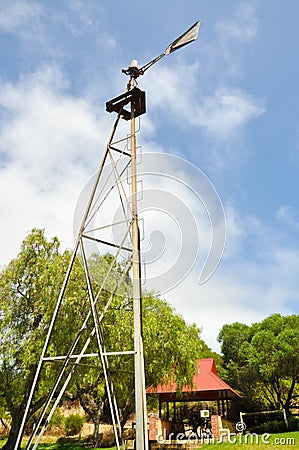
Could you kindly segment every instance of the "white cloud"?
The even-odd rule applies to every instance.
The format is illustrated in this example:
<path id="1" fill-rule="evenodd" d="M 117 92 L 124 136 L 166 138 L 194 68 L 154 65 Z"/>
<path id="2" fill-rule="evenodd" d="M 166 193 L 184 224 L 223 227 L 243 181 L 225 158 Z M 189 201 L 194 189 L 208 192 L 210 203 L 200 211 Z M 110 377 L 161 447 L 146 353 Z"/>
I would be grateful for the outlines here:
<path id="1" fill-rule="evenodd" d="M 202 336 L 213 349 L 219 350 L 216 338 L 223 325 L 237 321 L 249 324 L 263 320 L 267 316 L 273 313 L 290 314 L 294 313 L 294 304 L 297 300 L 299 285 L 298 275 L 299 249 L 286 247 L 284 239 L 285 235 L 273 227 L 269 227 L 255 217 L 243 216 L 231 207 L 227 217 L 227 244 L 223 259 L 215 274 L 203 285 L 198 285 L 198 279 L 200 268 L 196 265 L 188 278 L 174 290 L 168 293 L 166 297 L 189 322 L 194 322 L 203 328 Z"/>
<path id="2" fill-rule="evenodd" d="M 281 222 L 286 224 L 287 226 L 296 231 L 298 231 L 299 229 L 299 212 L 294 208 L 288 205 L 282 205 L 278 210 L 276 214 L 276 218 Z"/>
<path id="3" fill-rule="evenodd" d="M 184 128 L 185 124 L 198 127 L 200 133 L 197 144 L 193 142 L 190 146 L 193 158 L 198 162 L 200 146 L 208 149 L 207 153 L 202 151 L 200 163 L 202 167 L 208 168 L 209 172 L 215 176 L 220 177 L 228 170 L 234 170 L 238 173 L 238 166 L 243 166 L 246 159 L 251 152 L 247 131 L 251 123 L 257 120 L 267 112 L 267 99 L 253 94 L 245 85 L 241 87 L 239 81 L 242 77 L 246 68 L 245 52 L 247 47 L 256 39 L 258 30 L 258 22 L 255 8 L 252 4 L 241 2 L 234 7 L 230 15 L 216 22 L 212 39 L 206 41 L 205 45 L 201 46 L 198 55 L 199 61 L 192 65 L 184 64 L 173 66 L 166 65 L 159 68 L 150 81 L 153 87 L 149 86 L 149 94 L 150 102 L 154 97 L 154 105 L 163 111 L 163 115 L 158 116 L 157 125 L 161 124 L 166 116 L 168 122 L 176 122 L 180 128 Z M 182 51 L 180 61 L 183 61 L 184 55 Z"/>
<path id="4" fill-rule="evenodd" d="M 48 66 L 34 75 L 24 78 L 16 85 L 7 83 L 2 85 L 2 96 L 0 100 L 1 106 L 5 108 L 8 120 L 3 116 L 1 127 L 2 140 L 0 144 L 2 151 L 28 168 L 36 167 L 42 176 L 51 172 L 54 179 L 67 171 L 67 164 L 75 164 L 90 165 L 90 161 L 96 154 L 100 133 L 104 124 L 88 102 L 83 99 L 73 97 L 64 91 L 64 83 L 61 73 Z M 60 166 L 62 156 L 65 166 Z"/>
<path id="5" fill-rule="evenodd" d="M 25 29 L 30 30 L 34 20 L 38 18 L 42 10 L 41 5 L 34 1 L 18 0 L 5 0 L 1 2 L 0 29 L 0 31 L 5 32 L 13 33 L 18 35 L 23 33 Z"/>
<path id="6" fill-rule="evenodd" d="M 32 227 L 46 227 L 48 233 L 55 234 L 69 247 L 72 243 L 72 218 L 77 198 L 85 181 L 96 169 L 101 157 L 111 123 L 105 116 L 101 117 L 91 104 L 84 99 L 71 96 L 66 89 L 67 84 L 58 70 L 47 66 L 38 72 L 24 77 L 16 84 L 2 83 L 0 105 L 3 111 L 0 117 L 1 191 L 0 209 L 2 218 L 1 249 L 1 264 L 6 263 L 15 256 L 21 240 Z"/>
<path id="7" fill-rule="evenodd" d="M 214 26 L 214 40 L 206 44 L 202 51 L 204 54 L 203 65 L 204 63 L 204 70 L 208 73 L 212 83 L 217 82 L 219 86 L 228 85 L 243 76 L 244 72 L 244 60 L 246 47 L 253 42 L 257 35 L 258 27 L 258 23 L 254 6 L 248 3 L 240 2 L 235 7 L 229 16 L 217 21 Z"/>
<path id="8" fill-rule="evenodd" d="M 188 112 L 193 108 L 194 97 L 196 98 L 195 92 L 197 88 L 196 84 L 198 72 L 199 69 L 197 63 L 193 65 L 179 65 L 175 67 L 171 67 L 166 65 L 161 65 L 158 70 L 149 71 L 146 75 L 146 77 L 143 82 L 143 85 L 148 93 L 148 97 L 150 98 L 150 104 L 152 108 L 158 107 L 167 112 L 181 118 L 185 119 L 190 117 Z M 186 73 L 188 73 L 188 83 L 186 86 Z M 193 99 L 192 103 L 189 102 Z"/>
<path id="9" fill-rule="evenodd" d="M 71 167 L 66 179 L 61 179 L 52 190 L 41 191 L 36 188 L 34 181 L 28 181 L 28 175 L 26 170 L 15 163 L 5 170 L 1 170 L 0 185 L 0 191 L 2 192 L 0 204 L 1 218 L 1 238 L 0 242 L 1 250 L 1 265 L 7 263 L 18 254 L 21 242 L 24 238 L 28 231 L 35 227 L 40 228 L 45 228 L 47 237 L 57 236 L 62 242 L 62 248 L 73 248 L 72 223 L 73 213 L 78 195 L 85 178 L 81 171 Z"/>
<path id="10" fill-rule="evenodd" d="M 171 119 L 180 123 L 181 128 L 184 122 L 200 128 L 204 131 L 205 135 L 213 144 L 222 146 L 223 154 L 223 143 L 236 143 L 248 123 L 266 112 L 266 103 L 264 99 L 258 98 L 238 86 L 236 82 L 242 72 L 241 61 L 245 45 L 254 40 L 257 34 L 257 19 L 253 6 L 243 2 L 238 4 L 231 16 L 216 23 L 214 41 L 201 49 L 200 56 L 200 63 L 191 64 L 181 63 L 174 66 L 161 63 L 158 70 L 149 71 L 144 82 L 150 101 L 151 107 L 161 109 L 164 115 L 167 111 L 167 120 Z M 158 116 L 157 126 L 162 121 L 164 117 Z M 211 158 L 220 157 L 216 151 Z M 180 61 L 184 61 L 182 55 Z"/>
<path id="11" fill-rule="evenodd" d="M 251 120 L 259 116 L 265 112 L 265 108 L 262 101 L 254 99 L 254 97 L 239 89 L 229 88 L 227 89 L 224 88 L 216 90 L 212 96 L 202 98 L 202 104 L 195 107 L 195 113 L 191 120 L 195 125 L 203 126 L 207 131 L 209 135 L 214 140 L 224 140 L 229 139 Z"/>
<path id="12" fill-rule="evenodd" d="M 252 41 L 256 37 L 257 31 L 258 26 L 254 8 L 251 4 L 243 2 L 237 3 L 237 5 L 230 18 L 226 18 L 218 21 L 215 25 L 215 29 L 219 35 L 221 42 L 233 41 L 239 44 Z"/>
<path id="13" fill-rule="evenodd" d="M 199 70 L 197 65 L 191 66 L 180 66 L 174 70 L 166 67 L 159 70 L 150 80 L 148 89 L 151 105 L 159 108 L 165 112 L 172 114 L 176 119 L 185 120 L 190 124 L 201 127 L 213 141 L 228 141 L 237 134 L 247 123 L 263 114 L 265 111 L 264 101 L 256 98 L 252 95 L 239 88 L 229 87 L 218 88 L 213 92 L 208 95 L 202 93 L 202 89 L 198 86 L 197 81 Z M 188 73 L 188 83 L 186 86 L 184 73 Z"/>

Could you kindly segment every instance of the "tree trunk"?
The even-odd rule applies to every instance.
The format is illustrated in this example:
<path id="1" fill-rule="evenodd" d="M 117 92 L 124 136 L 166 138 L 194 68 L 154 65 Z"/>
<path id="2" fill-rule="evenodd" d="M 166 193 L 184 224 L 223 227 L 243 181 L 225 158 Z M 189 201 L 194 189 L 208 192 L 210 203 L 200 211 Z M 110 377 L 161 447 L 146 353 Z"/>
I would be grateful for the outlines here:
<path id="1" fill-rule="evenodd" d="M 293 398 L 294 392 L 296 385 L 297 381 L 296 377 L 292 377 L 292 380 L 291 385 L 288 392 L 287 398 L 282 406 L 285 409 L 287 416 L 290 416 L 290 412 L 291 402 Z"/>
<path id="2" fill-rule="evenodd" d="M 132 412 L 133 411 L 133 407 L 134 391 L 132 391 L 130 397 L 128 397 L 123 408 L 120 409 L 120 417 L 121 427 L 123 428 L 129 416 Z"/>
<path id="3" fill-rule="evenodd" d="M 93 443 L 93 447 L 95 448 L 99 448 L 101 443 L 100 440 L 100 422 L 98 417 L 94 417 L 93 420 L 94 426 Z"/>
<path id="4" fill-rule="evenodd" d="M 7 442 L 6 442 L 2 448 L 2 450 L 14 450 L 17 439 L 23 416 L 22 411 L 19 411 L 19 412 L 16 416 L 12 417 L 12 421 L 10 430 Z M 17 448 L 20 448 L 20 444 L 19 447 Z"/>
<path id="5" fill-rule="evenodd" d="M 13 405 L 13 404 L 10 398 L 5 398 L 8 405 L 12 420 L 9 434 L 8 439 L 2 449 L 7 450 L 14 450 L 19 431 L 20 430 L 26 408 L 27 403 L 29 396 L 33 378 L 35 374 L 36 369 L 37 365 L 31 366 L 31 370 L 27 380 L 26 388 L 22 402 L 22 403 L 17 406 Z M 31 407 L 27 416 L 25 426 L 31 416 L 41 408 L 45 402 L 47 398 L 47 393 L 45 395 L 39 398 Z M 24 427 L 22 434 L 21 439 L 24 434 L 25 429 Z M 18 448 L 20 449 L 21 441 Z"/>
<path id="6" fill-rule="evenodd" d="M 94 425 L 93 442 L 93 447 L 96 448 L 100 446 L 100 434 L 99 429 L 102 415 L 104 406 L 104 401 L 97 403 L 95 400 L 90 394 L 81 391 L 78 396 L 80 403 L 83 408 L 85 412 L 91 419 Z"/>

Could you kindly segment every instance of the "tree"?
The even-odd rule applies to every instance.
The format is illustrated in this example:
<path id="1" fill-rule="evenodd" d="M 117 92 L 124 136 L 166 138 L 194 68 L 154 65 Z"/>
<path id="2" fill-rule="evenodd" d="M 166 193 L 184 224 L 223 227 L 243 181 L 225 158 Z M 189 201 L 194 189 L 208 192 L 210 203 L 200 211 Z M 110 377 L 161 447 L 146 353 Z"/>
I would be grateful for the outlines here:
<path id="1" fill-rule="evenodd" d="M 273 314 L 261 322 L 249 326 L 237 323 L 223 326 L 218 338 L 222 345 L 224 365 L 228 377 L 236 382 L 236 386 L 247 398 L 251 398 L 257 403 L 271 409 L 279 409 L 283 408 L 288 412 L 293 403 L 295 404 L 299 394 L 298 386 L 299 380 L 299 315 L 282 316 L 278 314 Z"/>
<path id="2" fill-rule="evenodd" d="M 12 260 L 8 266 L 1 271 L 0 278 L 0 312 L 1 316 L 0 329 L 0 399 L 3 407 L 11 413 L 11 427 L 8 439 L 3 448 L 7 450 L 14 448 L 18 432 L 23 416 L 35 372 L 48 326 L 70 256 L 69 252 L 59 253 L 59 242 L 57 238 L 47 241 L 43 230 L 33 229 L 23 241 L 20 252 L 17 258 Z M 68 301 L 63 307 L 65 311 L 63 323 L 56 327 L 55 334 L 56 338 L 53 342 L 52 347 L 49 351 L 53 353 L 63 352 L 71 338 L 68 324 L 76 322 L 82 313 L 82 298 L 87 295 L 81 287 L 82 271 L 79 261 L 76 265 L 76 273 L 68 291 Z M 45 401 L 48 390 L 56 375 L 58 367 L 45 365 L 46 374 L 36 393 L 28 415 L 30 417 L 38 410 Z"/>
<path id="3" fill-rule="evenodd" d="M 0 397 L 2 404 L 10 413 L 12 421 L 9 438 L 4 447 L 7 450 L 14 448 L 18 432 L 47 331 L 71 255 L 68 251 L 60 254 L 58 238 L 47 241 L 43 230 L 34 229 L 23 241 L 19 255 L 0 273 L 0 308 L 1 312 L 0 333 L 1 350 L 0 367 Z M 187 325 L 183 318 L 177 314 L 169 304 L 155 295 L 148 293 L 143 298 L 143 324 L 145 348 L 146 378 L 147 385 L 157 384 L 163 379 L 172 378 L 180 387 L 191 382 L 194 372 L 196 359 L 202 356 L 210 356 L 209 350 L 200 337 L 200 330 L 194 325 Z M 66 354 L 90 308 L 84 271 L 77 257 L 61 308 L 61 314 L 56 322 L 48 350 L 51 356 Z M 79 398 L 83 407 L 95 423 L 95 444 L 99 444 L 98 426 L 100 422 L 108 420 L 108 402 L 101 362 L 86 358 L 83 364 L 76 367 L 72 382 L 68 387 L 67 395 L 71 398 Z M 126 277 L 108 309 L 102 324 L 106 347 L 110 351 L 133 350 L 133 317 L 132 300 L 130 295 L 131 281 Z M 133 408 L 134 390 L 133 376 L 134 364 L 132 355 L 121 356 L 109 356 L 109 364 L 121 413 L 121 420 L 124 421 Z M 28 416 L 32 417 L 43 404 L 60 368 L 59 363 L 48 362 L 44 365 Z M 112 261 L 112 255 L 93 255 L 89 260 L 93 284 L 98 285 L 106 274 L 107 263 Z M 103 291 L 98 300 L 97 306 L 100 312 L 110 295 L 109 291 Z M 117 263 L 111 277 L 111 283 L 121 276 L 123 267 Z M 92 342 L 88 348 L 91 353 L 97 351 L 96 342 Z M 84 341 L 89 332 L 87 327 L 80 338 Z"/>

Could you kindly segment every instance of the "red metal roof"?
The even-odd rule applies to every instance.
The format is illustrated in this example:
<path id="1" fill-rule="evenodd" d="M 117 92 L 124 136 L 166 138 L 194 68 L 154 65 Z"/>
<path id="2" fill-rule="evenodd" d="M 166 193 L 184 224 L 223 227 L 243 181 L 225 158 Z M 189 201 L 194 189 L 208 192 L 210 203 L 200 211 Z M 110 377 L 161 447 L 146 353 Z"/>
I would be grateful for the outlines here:
<path id="1" fill-rule="evenodd" d="M 219 393 L 225 393 L 225 398 L 235 398 L 241 396 L 219 377 L 213 357 L 205 359 L 199 359 L 197 362 L 197 370 L 192 380 L 193 386 L 187 386 L 182 388 L 182 393 L 190 393 L 194 397 L 202 397 L 206 398 L 211 397 L 219 398 Z M 160 394 L 164 396 L 168 394 L 176 394 L 178 388 L 174 382 L 169 384 L 162 384 L 155 387 L 152 386 L 147 389 L 147 394 Z"/>

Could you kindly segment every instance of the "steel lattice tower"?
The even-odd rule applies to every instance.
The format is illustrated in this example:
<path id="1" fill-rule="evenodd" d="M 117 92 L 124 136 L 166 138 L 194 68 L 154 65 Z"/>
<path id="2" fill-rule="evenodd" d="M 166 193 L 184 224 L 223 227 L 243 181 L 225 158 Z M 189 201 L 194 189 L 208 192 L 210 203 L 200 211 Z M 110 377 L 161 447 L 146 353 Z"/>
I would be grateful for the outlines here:
<path id="1" fill-rule="evenodd" d="M 31 405 L 45 364 L 60 362 L 61 367 L 44 403 L 26 448 L 35 450 L 64 394 L 69 386 L 75 371 L 86 359 L 97 358 L 101 362 L 117 448 L 124 447 L 121 424 L 112 374 L 110 370 L 109 358 L 118 355 L 134 355 L 134 372 L 136 427 L 136 450 L 148 450 L 144 361 L 142 334 L 142 309 L 140 235 L 138 224 L 136 118 L 146 112 L 145 92 L 136 87 L 136 79 L 161 58 L 189 43 L 197 39 L 200 23 L 196 22 L 193 26 L 166 48 L 162 54 L 139 69 L 134 59 L 129 68 L 123 71 L 130 78 L 125 93 L 106 103 L 106 110 L 117 114 L 111 133 L 92 187 L 78 231 L 74 248 L 54 310 L 32 384 L 15 448 L 17 450 L 20 444 Z M 74 334 L 70 347 L 65 355 L 52 355 L 49 350 L 55 326 L 58 320 L 75 265 L 78 260 L 82 262 L 89 305 L 87 314 Z M 123 351 L 115 351 L 106 348 L 103 327 L 105 317 L 121 285 L 130 274 L 132 288 L 131 301 L 133 306 L 134 328 L 134 349 Z M 106 268 L 106 272 L 100 284 L 93 283 L 93 277 L 89 263 L 90 245 L 112 252 L 112 256 Z M 117 219 L 98 225 L 96 219 L 110 201 L 114 201 L 117 194 L 121 212 Z M 124 137 L 119 138 L 117 134 L 120 121 L 130 124 L 129 130 Z M 122 273 L 117 276 L 111 286 L 115 265 L 122 260 Z M 89 352 L 91 342 L 96 343 L 96 352 Z M 105 291 L 105 304 L 98 302 Z"/>

